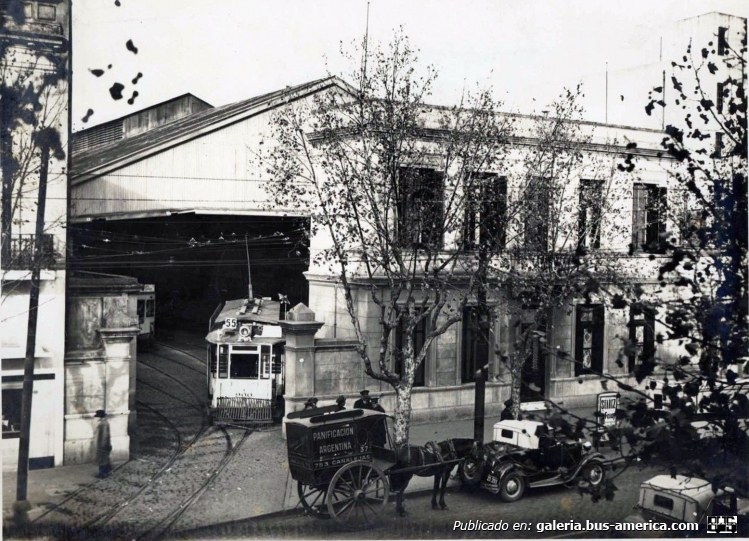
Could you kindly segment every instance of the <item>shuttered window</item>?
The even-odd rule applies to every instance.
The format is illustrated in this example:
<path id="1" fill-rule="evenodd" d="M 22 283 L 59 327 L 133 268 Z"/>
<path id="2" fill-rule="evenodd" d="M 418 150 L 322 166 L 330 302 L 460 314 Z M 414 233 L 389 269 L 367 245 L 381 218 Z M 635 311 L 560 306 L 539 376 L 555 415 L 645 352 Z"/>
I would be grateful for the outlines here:
<path id="1" fill-rule="evenodd" d="M 594 249 L 600 248 L 600 244 L 601 232 L 600 228 L 603 191 L 603 181 L 599 180 L 591 180 L 585 179 L 580 181 L 579 196 L 578 237 L 578 244 L 579 248 Z"/>
<path id="2" fill-rule="evenodd" d="M 466 307 L 464 310 L 462 324 L 462 349 L 461 378 L 463 383 L 474 382 L 476 371 L 486 365 L 489 359 L 489 352 L 488 335 L 489 327 L 488 323 L 484 325 L 485 329 L 481 329 L 481 317 L 489 318 L 488 314 L 482 314 L 480 308 L 475 306 L 473 307 Z"/>
<path id="3" fill-rule="evenodd" d="M 576 305 L 576 325 L 575 348 L 576 353 L 575 374 L 577 376 L 589 373 L 603 373 L 604 327 L 604 307 L 600 305 Z"/>
<path id="4" fill-rule="evenodd" d="M 629 333 L 632 350 L 629 356 L 629 371 L 631 372 L 645 360 L 652 360 L 655 353 L 655 314 L 653 309 L 632 305 L 630 309 Z"/>
<path id="5" fill-rule="evenodd" d="M 665 249 L 667 194 L 666 188 L 648 184 L 635 183 L 633 191 L 633 251 L 642 251 L 648 253 L 662 253 Z"/>

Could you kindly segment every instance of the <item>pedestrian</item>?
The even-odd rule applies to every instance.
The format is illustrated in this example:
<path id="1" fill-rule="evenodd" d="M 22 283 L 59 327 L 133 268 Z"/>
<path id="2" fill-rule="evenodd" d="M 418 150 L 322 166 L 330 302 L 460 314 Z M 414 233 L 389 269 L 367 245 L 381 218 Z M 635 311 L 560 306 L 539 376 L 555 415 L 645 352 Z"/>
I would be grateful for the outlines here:
<path id="1" fill-rule="evenodd" d="M 383 406 L 379 404 L 380 397 L 376 396 L 372 396 L 374 397 L 371 397 L 372 405 L 372 409 L 379 412 L 385 413 Z"/>
<path id="2" fill-rule="evenodd" d="M 315 409 L 317 406 L 318 399 L 315 397 L 311 397 L 305 402 L 304 406 L 304 410 L 313 409 Z"/>
<path id="3" fill-rule="evenodd" d="M 360 391 L 361 396 L 354 404 L 353 408 L 364 409 L 373 409 L 372 400 L 369 394 L 369 390 L 365 390 Z"/>
<path id="4" fill-rule="evenodd" d="M 96 457 L 99 470 L 97 477 L 101 479 L 108 477 L 111 471 L 110 455 L 112 450 L 110 428 L 105 410 L 100 409 L 95 412 L 95 418 L 99 418 L 100 420 L 96 430 Z"/>
<path id="5" fill-rule="evenodd" d="M 508 420 L 513 420 L 514 418 L 512 411 L 512 407 L 514 403 L 512 399 L 509 399 L 504 402 L 505 409 L 501 412 L 500 419 L 501 421 Z"/>

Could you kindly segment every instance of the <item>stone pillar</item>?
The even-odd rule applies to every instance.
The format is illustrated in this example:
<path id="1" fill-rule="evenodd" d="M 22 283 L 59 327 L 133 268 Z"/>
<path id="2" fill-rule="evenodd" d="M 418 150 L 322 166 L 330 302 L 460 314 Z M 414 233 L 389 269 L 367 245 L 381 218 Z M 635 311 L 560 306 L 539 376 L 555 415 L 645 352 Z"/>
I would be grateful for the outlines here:
<path id="1" fill-rule="evenodd" d="M 123 461 L 129 459 L 129 424 L 130 380 L 131 364 L 135 359 L 131 357 L 131 344 L 136 338 L 139 331 L 138 327 L 125 327 L 121 328 L 103 328 L 99 329 L 103 341 L 105 354 L 104 363 L 104 408 L 107 413 L 111 431 L 112 444 L 113 448 L 111 457 L 113 461 Z"/>
<path id="2" fill-rule="evenodd" d="M 325 323 L 315 321 L 315 313 L 301 302 L 286 314 L 286 320 L 280 322 L 286 340 L 285 351 L 285 372 L 284 376 L 286 409 L 286 415 L 301 408 L 302 404 L 309 396 L 314 396 L 315 390 L 315 334 Z M 285 422 L 283 433 L 285 438 Z"/>

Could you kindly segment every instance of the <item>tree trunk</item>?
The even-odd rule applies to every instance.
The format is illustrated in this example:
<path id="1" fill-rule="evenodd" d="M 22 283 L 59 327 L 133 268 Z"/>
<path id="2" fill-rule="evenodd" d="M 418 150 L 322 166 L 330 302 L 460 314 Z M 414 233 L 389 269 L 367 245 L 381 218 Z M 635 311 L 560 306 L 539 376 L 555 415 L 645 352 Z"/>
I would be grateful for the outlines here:
<path id="1" fill-rule="evenodd" d="M 19 503 L 27 500 L 28 471 L 30 451 L 30 434 L 31 414 L 34 379 L 34 362 L 37 330 L 38 311 L 41 267 L 45 258 L 43 252 L 44 246 L 43 241 L 48 169 L 50 154 L 49 146 L 43 145 L 41 149 L 41 155 L 34 252 L 31 278 L 27 333 L 27 339 L 23 381 L 21 419 L 19 446 L 16 499 Z"/>
<path id="2" fill-rule="evenodd" d="M 394 414 L 394 430 L 395 434 L 394 443 L 395 448 L 399 449 L 408 443 L 410 425 L 412 412 L 411 397 L 411 393 L 407 390 L 399 387 L 396 391 L 396 406 Z"/>

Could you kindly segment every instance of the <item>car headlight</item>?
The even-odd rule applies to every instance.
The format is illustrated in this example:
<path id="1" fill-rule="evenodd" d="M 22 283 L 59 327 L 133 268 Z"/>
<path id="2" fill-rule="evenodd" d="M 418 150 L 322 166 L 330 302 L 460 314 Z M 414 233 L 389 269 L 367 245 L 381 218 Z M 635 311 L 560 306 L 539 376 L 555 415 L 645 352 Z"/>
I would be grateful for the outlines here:
<path id="1" fill-rule="evenodd" d="M 582 445 L 583 450 L 587 452 L 588 450 L 589 452 L 592 448 L 592 444 L 588 441 L 584 441 Z"/>

